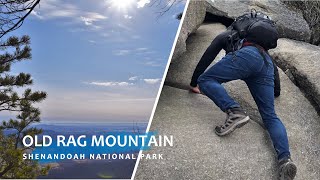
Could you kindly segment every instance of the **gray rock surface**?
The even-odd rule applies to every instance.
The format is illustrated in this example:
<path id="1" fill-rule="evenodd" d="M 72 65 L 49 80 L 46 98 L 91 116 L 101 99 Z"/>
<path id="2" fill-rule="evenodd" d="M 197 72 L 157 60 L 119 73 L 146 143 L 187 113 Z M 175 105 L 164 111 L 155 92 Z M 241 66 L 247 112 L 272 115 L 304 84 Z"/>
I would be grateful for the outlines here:
<path id="1" fill-rule="evenodd" d="M 177 43 L 175 50 L 173 54 L 173 59 L 177 58 L 178 57 L 183 53 L 186 51 L 186 41 L 189 35 L 193 32 L 197 30 L 204 20 L 206 12 L 205 0 L 191 0 L 188 6 L 188 7 L 184 21 L 182 25 L 180 33 L 178 38 Z"/>
<path id="2" fill-rule="evenodd" d="M 306 43 L 287 39 L 278 39 L 278 47 L 275 49 L 270 51 L 270 54 L 281 68 L 292 74 L 294 80 L 300 87 L 300 88 L 304 89 L 306 94 L 310 98 L 320 107 L 320 82 L 319 84 L 320 76 L 320 60 L 319 62 L 320 56 L 320 47 Z"/>
<path id="3" fill-rule="evenodd" d="M 311 33 L 308 23 L 305 20 L 301 12 L 292 10 L 288 8 L 284 4 L 277 0 L 265 1 L 267 0 L 248 0 L 238 1 L 218 0 L 210 1 L 212 0 L 207 0 L 208 4 L 207 5 L 207 11 L 213 14 L 220 16 L 228 17 L 233 19 L 241 15 L 245 12 L 249 12 L 253 8 L 257 10 L 265 13 L 273 19 L 276 23 L 277 28 L 280 35 L 282 37 L 309 42 Z"/>
<path id="4" fill-rule="evenodd" d="M 188 39 L 187 46 L 187 52 L 176 61 L 174 66 L 170 66 L 166 81 L 171 87 L 164 85 L 150 130 L 155 131 L 162 135 L 174 135 L 174 147 L 155 147 L 143 153 L 163 153 L 164 160 L 141 160 L 135 179 L 250 179 L 254 180 L 259 179 L 276 180 L 276 157 L 268 135 L 264 128 L 256 106 L 245 84 L 241 81 L 233 81 L 225 85 L 228 92 L 246 109 L 252 120 L 250 123 L 226 137 L 219 137 L 214 134 L 214 126 L 224 123 L 225 115 L 204 95 L 193 94 L 186 90 L 195 65 L 199 60 L 198 56 L 204 52 L 206 47 L 204 43 L 209 43 L 204 39 L 212 39 L 217 33 L 217 29 L 223 29 L 220 24 L 206 24 L 201 26 L 195 34 Z M 298 168 L 297 180 L 317 180 L 320 176 L 320 118 L 310 103 L 284 73 L 280 69 L 280 76 L 282 84 L 282 95 L 275 100 L 276 112 L 287 128 L 292 156 Z"/>
<path id="5" fill-rule="evenodd" d="M 138 169 L 135 179 L 190 179 L 194 180 L 199 179 L 262 179 L 271 179 L 275 171 L 274 164 L 274 156 L 268 136 L 258 124 L 253 122 L 248 123 L 241 131 L 235 131 L 233 135 L 228 137 L 220 138 L 214 134 L 213 130 L 214 126 L 223 123 L 226 115 L 213 105 L 211 101 L 204 96 L 192 94 L 185 90 L 165 86 L 162 92 L 161 96 L 151 128 L 151 131 L 158 131 L 159 134 L 174 135 L 174 147 L 168 147 L 154 148 L 144 153 L 163 153 L 164 160 L 141 160 Z"/>
<path id="6" fill-rule="evenodd" d="M 177 41 L 177 45 L 173 54 L 173 59 L 176 59 L 182 55 L 186 50 L 186 41 L 190 34 L 194 32 L 203 22 L 205 18 L 206 12 L 216 15 L 221 16 L 227 17 L 233 19 L 249 11 L 253 8 L 257 10 L 265 13 L 271 17 L 276 21 L 277 28 L 281 37 L 310 42 L 311 31 L 301 12 L 287 8 L 287 6 L 277 0 L 270 1 L 248 0 L 237 1 L 213 0 L 191 0 L 189 4 L 183 24 Z"/>
<path id="7" fill-rule="evenodd" d="M 166 83 L 173 83 L 181 86 L 186 88 L 190 82 L 193 72 L 198 62 L 206 49 L 210 44 L 214 38 L 216 36 L 222 32 L 227 28 L 221 24 L 218 23 L 213 25 L 211 24 L 205 24 L 200 27 L 195 33 L 195 34 L 190 36 L 187 41 L 188 46 L 187 49 L 187 53 L 182 54 L 180 58 L 176 59 L 172 59 L 166 80 Z M 220 59 L 224 56 L 225 52 L 221 52 L 216 59 Z"/>

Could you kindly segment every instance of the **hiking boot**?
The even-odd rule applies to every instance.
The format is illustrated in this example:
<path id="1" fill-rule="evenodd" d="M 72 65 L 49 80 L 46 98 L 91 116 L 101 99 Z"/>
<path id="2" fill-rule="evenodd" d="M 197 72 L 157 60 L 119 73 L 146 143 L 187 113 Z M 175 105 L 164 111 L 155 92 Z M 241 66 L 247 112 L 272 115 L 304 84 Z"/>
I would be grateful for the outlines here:
<path id="1" fill-rule="evenodd" d="M 280 160 L 279 161 L 279 180 L 293 180 L 296 174 L 297 170 L 297 168 L 293 162 L 290 157 L 286 157 Z"/>
<path id="2" fill-rule="evenodd" d="M 215 133 L 219 136 L 223 136 L 228 134 L 232 132 L 237 128 L 239 128 L 249 122 L 250 118 L 246 114 L 241 108 L 231 108 L 233 109 L 228 109 L 226 113 L 227 113 L 227 117 L 224 125 L 218 126 L 216 126 L 215 131 Z"/>

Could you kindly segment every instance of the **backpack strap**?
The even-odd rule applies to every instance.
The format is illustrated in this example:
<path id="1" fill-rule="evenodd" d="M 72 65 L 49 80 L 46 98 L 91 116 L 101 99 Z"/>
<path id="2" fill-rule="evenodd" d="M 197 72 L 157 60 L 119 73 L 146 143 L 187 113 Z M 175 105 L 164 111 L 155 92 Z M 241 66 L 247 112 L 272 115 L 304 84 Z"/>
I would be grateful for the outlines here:
<path id="1" fill-rule="evenodd" d="M 256 18 L 257 16 L 257 12 L 253 7 L 251 10 L 251 18 Z"/>

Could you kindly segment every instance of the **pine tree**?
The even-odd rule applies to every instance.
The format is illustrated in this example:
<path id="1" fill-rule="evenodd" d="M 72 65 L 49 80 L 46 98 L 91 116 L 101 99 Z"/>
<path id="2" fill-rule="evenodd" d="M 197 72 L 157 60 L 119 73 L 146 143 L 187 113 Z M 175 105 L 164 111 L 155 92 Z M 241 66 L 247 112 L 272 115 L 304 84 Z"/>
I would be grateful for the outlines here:
<path id="1" fill-rule="evenodd" d="M 35 103 L 40 102 L 46 98 L 46 93 L 39 91 L 32 91 L 28 86 L 32 85 L 33 82 L 30 74 L 22 73 L 15 75 L 11 75 L 9 74 L 12 64 L 26 60 L 31 59 L 30 37 L 24 36 L 20 38 L 16 37 L 10 37 L 7 41 L 0 44 L 1 50 L 6 52 L 0 55 L 0 112 L 7 111 L 16 112 L 17 114 L 16 118 L 5 121 L 4 120 L 0 129 L 14 130 L 12 134 L 7 137 L 1 133 L 0 138 L 1 147 L 0 148 L 0 178 L 33 178 L 42 173 L 42 169 L 35 161 L 27 160 L 22 160 L 22 153 L 26 152 L 31 149 L 23 147 L 22 138 L 26 135 L 30 135 L 34 136 L 43 132 L 39 129 L 29 126 L 40 121 L 40 110 L 32 105 Z M 17 88 L 26 88 L 22 94 L 20 95 L 16 92 Z"/>
<path id="2" fill-rule="evenodd" d="M 13 36 L 4 41 L 0 41 L 0 113 L 6 111 L 14 112 L 16 116 L 15 118 L 6 120 L 4 118 L 1 126 L 0 124 L 0 178 L 34 178 L 48 172 L 49 167 L 41 167 L 36 160 L 23 160 L 22 155 L 24 153 L 30 153 L 34 147 L 23 147 L 22 140 L 24 136 L 29 135 L 34 136 L 42 133 L 42 130 L 31 126 L 32 124 L 40 122 L 40 110 L 33 104 L 40 102 L 46 98 L 47 94 L 41 91 L 33 91 L 29 88 L 33 83 L 33 81 L 30 74 L 24 73 L 20 73 L 17 75 L 10 74 L 12 65 L 19 62 L 31 59 L 30 37 L 26 36 L 18 37 Z M 20 27 L 25 19 L 27 17 L 40 1 L 41 0 L 21 0 L 17 1 L 9 0 L 0 0 L 0 38 L 2 38 L 8 33 Z M 11 133 L 4 136 L 4 130 Z M 23 90 L 23 93 L 17 93 Z"/>

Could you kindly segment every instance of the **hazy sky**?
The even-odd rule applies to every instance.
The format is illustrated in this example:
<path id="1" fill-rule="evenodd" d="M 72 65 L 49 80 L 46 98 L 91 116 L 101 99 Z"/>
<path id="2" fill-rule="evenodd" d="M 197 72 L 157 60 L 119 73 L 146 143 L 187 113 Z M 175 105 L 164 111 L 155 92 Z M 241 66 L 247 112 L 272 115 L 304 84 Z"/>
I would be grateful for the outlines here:
<path id="1" fill-rule="evenodd" d="M 41 118 L 45 122 L 76 122 L 137 121 L 147 121 L 150 115 L 160 83 L 180 21 L 174 16 L 183 11 L 184 3 L 174 6 L 171 10 L 158 19 L 156 14 L 162 7 L 151 6 L 149 0 L 70 0 L 66 1 L 60 0 L 42 0 L 40 4 L 24 23 L 22 27 L 9 35 L 21 35 L 26 34 L 31 37 L 33 60 L 13 65 L 13 73 L 26 72 L 31 73 L 34 80 L 33 89 L 46 91 L 48 95 L 47 99 L 39 105 L 42 112 Z"/>

